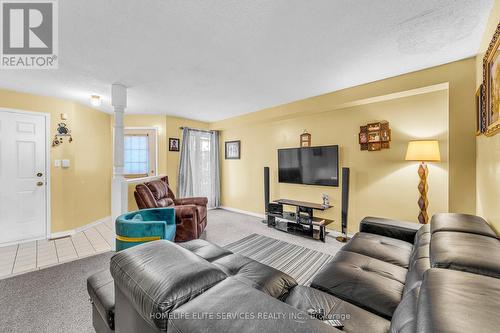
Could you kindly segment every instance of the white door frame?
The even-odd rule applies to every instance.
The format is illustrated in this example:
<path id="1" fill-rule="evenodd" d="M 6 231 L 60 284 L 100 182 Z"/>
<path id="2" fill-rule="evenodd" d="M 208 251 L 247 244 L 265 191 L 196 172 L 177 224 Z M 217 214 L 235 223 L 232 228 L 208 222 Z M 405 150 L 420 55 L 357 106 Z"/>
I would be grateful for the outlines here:
<path id="1" fill-rule="evenodd" d="M 50 113 L 33 111 L 15 109 L 7 108 L 0 107 L 0 111 L 5 111 L 10 113 L 14 113 L 28 115 L 34 115 L 43 116 L 45 119 L 45 139 L 46 143 L 45 148 L 45 157 L 46 179 L 46 184 L 45 188 L 46 196 L 46 215 L 45 219 L 46 231 L 46 239 L 50 238 L 51 232 L 51 158 L 50 154 L 51 144 L 51 137 L 50 133 L 51 125 L 51 117 Z M 7 243 L 0 245 L 3 246 L 8 245 L 12 243 L 21 243 L 34 240 L 35 239 L 27 239 L 25 240 Z"/>

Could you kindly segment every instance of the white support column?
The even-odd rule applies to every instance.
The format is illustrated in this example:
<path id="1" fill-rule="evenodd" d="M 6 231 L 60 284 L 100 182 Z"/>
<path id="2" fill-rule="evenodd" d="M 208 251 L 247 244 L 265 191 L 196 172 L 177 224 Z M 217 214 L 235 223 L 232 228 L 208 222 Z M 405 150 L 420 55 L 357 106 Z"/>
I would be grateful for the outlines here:
<path id="1" fill-rule="evenodd" d="M 128 211 L 128 186 L 124 177 L 124 112 L 127 105 L 127 91 L 125 86 L 121 84 L 113 84 L 111 93 L 112 101 L 112 105 L 114 109 L 114 163 L 112 185 L 112 216 L 113 220 L 120 215 Z"/>

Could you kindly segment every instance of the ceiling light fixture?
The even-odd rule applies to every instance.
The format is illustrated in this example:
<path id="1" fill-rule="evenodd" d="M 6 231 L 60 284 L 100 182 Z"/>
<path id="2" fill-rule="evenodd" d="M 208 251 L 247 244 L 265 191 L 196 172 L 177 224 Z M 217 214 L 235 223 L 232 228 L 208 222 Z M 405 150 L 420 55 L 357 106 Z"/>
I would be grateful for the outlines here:
<path id="1" fill-rule="evenodd" d="M 91 95 L 90 102 L 93 107 L 99 107 L 101 104 L 101 99 L 99 95 Z"/>

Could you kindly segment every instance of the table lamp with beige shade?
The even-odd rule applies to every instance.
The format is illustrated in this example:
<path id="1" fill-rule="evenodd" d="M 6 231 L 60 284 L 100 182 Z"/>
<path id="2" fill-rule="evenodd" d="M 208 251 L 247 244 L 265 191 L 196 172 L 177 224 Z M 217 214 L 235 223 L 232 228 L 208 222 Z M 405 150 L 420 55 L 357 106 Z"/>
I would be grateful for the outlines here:
<path id="1" fill-rule="evenodd" d="M 426 162 L 440 162 L 440 157 L 439 142 L 436 140 L 421 140 L 417 141 L 409 141 L 406 156 L 406 161 L 417 161 L 421 163 L 418 169 L 418 173 L 420 180 L 418 187 L 418 189 L 420 196 L 418 203 L 420 210 L 418 217 L 418 221 L 422 224 L 427 224 L 429 219 L 427 213 L 428 201 L 427 197 L 428 187 L 427 181 L 428 169 Z"/>

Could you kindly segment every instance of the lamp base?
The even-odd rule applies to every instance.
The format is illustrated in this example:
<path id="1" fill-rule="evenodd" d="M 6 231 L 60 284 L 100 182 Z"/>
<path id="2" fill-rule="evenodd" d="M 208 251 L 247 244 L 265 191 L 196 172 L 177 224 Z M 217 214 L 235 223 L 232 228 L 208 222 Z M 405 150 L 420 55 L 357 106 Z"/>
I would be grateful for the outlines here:
<path id="1" fill-rule="evenodd" d="M 418 173 L 420 180 L 418 187 L 418 190 L 420 194 L 420 197 L 418 201 L 418 204 L 420 211 L 418 218 L 419 223 L 424 224 L 428 224 L 428 216 L 427 212 L 428 202 L 427 196 L 428 188 L 427 178 L 428 174 L 428 167 L 425 162 L 421 162 L 420 167 L 419 165 Z"/>
<path id="2" fill-rule="evenodd" d="M 337 236 L 336 239 L 338 242 L 345 243 L 350 240 L 350 238 L 346 236 Z"/>

